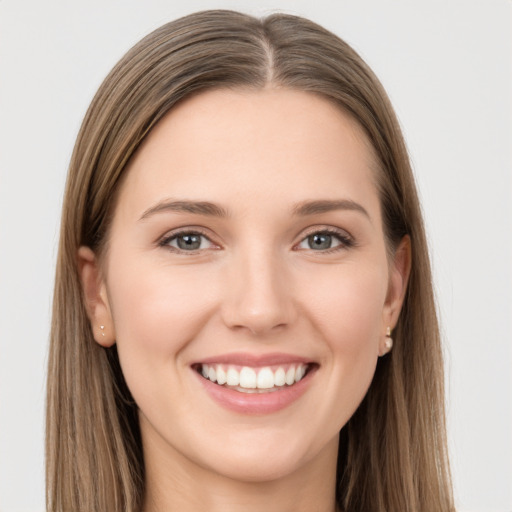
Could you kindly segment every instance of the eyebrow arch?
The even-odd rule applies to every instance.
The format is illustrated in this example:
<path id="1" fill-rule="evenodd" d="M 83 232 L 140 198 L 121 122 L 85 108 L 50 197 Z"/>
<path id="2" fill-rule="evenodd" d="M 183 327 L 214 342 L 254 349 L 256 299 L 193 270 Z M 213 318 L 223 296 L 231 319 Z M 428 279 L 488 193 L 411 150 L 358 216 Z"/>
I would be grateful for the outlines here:
<path id="1" fill-rule="evenodd" d="M 168 212 L 187 213 L 210 216 L 221 217 L 227 217 L 228 213 L 225 209 L 213 203 L 204 201 L 190 201 L 182 200 L 178 201 L 170 200 L 164 200 L 149 208 L 143 213 L 139 220 L 144 220 L 155 214 L 163 212 Z"/>
<path id="2" fill-rule="evenodd" d="M 307 201 L 299 203 L 294 207 L 293 212 L 295 215 L 302 216 L 306 216 L 324 213 L 336 210 L 346 210 L 359 212 L 366 216 L 369 220 L 370 217 L 366 209 L 358 203 L 354 201 L 345 199 L 339 200 L 321 200 Z"/>

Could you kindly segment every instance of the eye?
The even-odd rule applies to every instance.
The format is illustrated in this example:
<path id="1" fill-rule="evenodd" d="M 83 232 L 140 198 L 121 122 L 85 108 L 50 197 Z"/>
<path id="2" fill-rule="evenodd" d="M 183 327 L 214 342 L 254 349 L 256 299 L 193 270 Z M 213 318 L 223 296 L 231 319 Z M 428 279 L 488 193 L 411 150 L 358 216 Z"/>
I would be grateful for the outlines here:
<path id="1" fill-rule="evenodd" d="M 178 251 L 188 252 L 192 252 L 205 249 L 209 249 L 217 247 L 202 233 L 190 231 L 192 232 L 185 232 L 175 233 L 163 239 L 159 244 L 159 245 L 171 248 Z"/>
<path id="2" fill-rule="evenodd" d="M 347 248 L 353 245 L 353 241 L 346 233 L 342 232 L 327 230 L 322 230 L 310 234 L 299 243 L 297 248 L 302 250 L 325 251 Z"/>

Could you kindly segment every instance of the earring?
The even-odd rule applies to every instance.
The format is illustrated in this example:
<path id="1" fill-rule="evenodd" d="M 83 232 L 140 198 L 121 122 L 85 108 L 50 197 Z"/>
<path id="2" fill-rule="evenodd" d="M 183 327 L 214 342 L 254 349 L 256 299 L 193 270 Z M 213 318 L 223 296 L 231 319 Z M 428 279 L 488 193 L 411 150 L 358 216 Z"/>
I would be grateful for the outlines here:
<path id="1" fill-rule="evenodd" d="M 103 337 L 105 336 L 105 332 L 104 331 L 105 327 L 104 325 L 100 325 L 101 333 Z"/>
<path id="2" fill-rule="evenodd" d="M 393 340 L 391 336 L 391 328 L 388 326 L 386 330 L 386 338 L 385 345 L 388 353 L 391 350 L 393 346 Z"/>

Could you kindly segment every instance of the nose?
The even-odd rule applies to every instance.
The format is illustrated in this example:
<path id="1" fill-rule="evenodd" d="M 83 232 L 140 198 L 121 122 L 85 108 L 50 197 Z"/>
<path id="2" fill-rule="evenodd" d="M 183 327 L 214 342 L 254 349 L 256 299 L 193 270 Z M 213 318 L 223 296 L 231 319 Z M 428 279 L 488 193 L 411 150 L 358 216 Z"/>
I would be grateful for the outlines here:
<path id="1" fill-rule="evenodd" d="M 225 290 L 225 298 L 222 309 L 223 322 L 231 329 L 244 330 L 254 335 L 268 335 L 286 328 L 296 319 L 296 310 L 293 299 L 293 285 L 289 270 L 275 253 L 259 251 L 239 255 L 230 267 Z"/>

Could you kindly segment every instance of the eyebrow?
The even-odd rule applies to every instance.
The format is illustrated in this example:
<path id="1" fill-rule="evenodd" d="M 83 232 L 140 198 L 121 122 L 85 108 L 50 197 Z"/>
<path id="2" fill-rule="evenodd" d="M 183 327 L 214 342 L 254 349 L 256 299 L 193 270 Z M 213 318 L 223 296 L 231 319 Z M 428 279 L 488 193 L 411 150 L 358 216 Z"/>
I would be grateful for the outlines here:
<path id="1" fill-rule="evenodd" d="M 298 204 L 294 207 L 293 212 L 295 215 L 302 216 L 306 216 L 324 213 L 337 210 L 346 210 L 359 212 L 366 216 L 369 220 L 370 217 L 366 209 L 358 203 L 354 201 L 346 199 L 342 199 L 338 200 L 323 200 L 305 201 Z"/>
<path id="2" fill-rule="evenodd" d="M 221 217 L 227 217 L 228 213 L 225 209 L 213 203 L 204 201 L 188 201 L 184 200 L 180 201 L 168 200 L 164 200 L 149 208 L 144 212 L 140 218 L 141 221 L 155 214 L 163 212 L 189 213 L 194 214 Z"/>
<path id="3" fill-rule="evenodd" d="M 173 200 L 164 200 L 149 208 L 141 215 L 140 220 L 144 220 L 153 215 L 158 213 L 167 212 L 186 213 L 224 218 L 229 216 L 228 211 L 217 204 L 205 201 L 191 201 L 183 200 L 179 201 Z M 317 200 L 300 202 L 292 208 L 293 215 L 304 217 L 339 210 L 346 210 L 359 212 L 370 218 L 369 214 L 365 208 L 357 202 L 346 199 L 338 200 Z"/>

